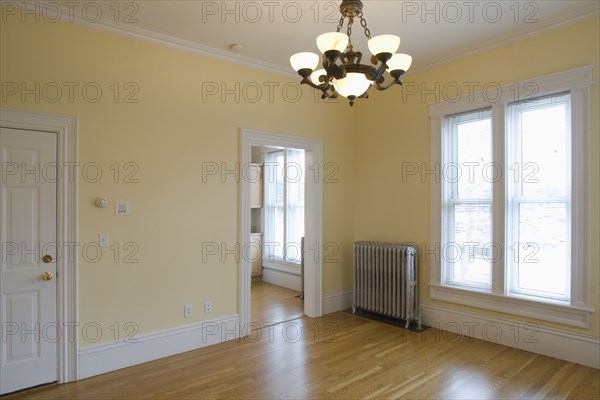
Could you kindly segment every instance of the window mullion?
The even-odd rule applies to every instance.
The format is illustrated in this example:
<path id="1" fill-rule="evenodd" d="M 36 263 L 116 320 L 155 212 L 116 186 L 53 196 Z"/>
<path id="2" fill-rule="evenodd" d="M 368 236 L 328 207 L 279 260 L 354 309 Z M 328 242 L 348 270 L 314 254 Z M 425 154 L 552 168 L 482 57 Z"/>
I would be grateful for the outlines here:
<path id="1" fill-rule="evenodd" d="M 285 261 L 288 259 L 287 254 L 287 239 L 288 217 L 288 190 L 287 163 L 287 159 L 288 151 L 286 148 L 283 152 L 283 161 L 284 159 L 283 168 L 283 223 L 283 249 L 282 254 Z"/>
<path id="2" fill-rule="evenodd" d="M 507 206 L 506 197 L 505 174 L 501 173 L 499 177 L 493 181 L 492 212 L 492 240 L 496 248 L 505 249 L 506 239 L 506 220 L 505 207 Z M 499 171 L 506 171 L 506 144 L 505 127 L 506 123 L 505 116 L 505 105 L 501 103 L 492 106 L 492 158 L 494 165 L 498 167 Z M 492 293 L 505 295 L 507 292 L 507 266 L 505 262 L 505 251 L 499 251 L 499 254 L 494 255 L 492 263 Z"/>

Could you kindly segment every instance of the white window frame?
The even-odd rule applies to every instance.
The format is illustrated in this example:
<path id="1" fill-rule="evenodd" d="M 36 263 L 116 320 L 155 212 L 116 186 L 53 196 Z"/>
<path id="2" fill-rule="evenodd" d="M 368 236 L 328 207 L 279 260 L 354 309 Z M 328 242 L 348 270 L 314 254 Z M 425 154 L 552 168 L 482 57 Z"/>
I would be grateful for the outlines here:
<path id="1" fill-rule="evenodd" d="M 585 328 L 589 328 L 591 315 L 595 310 L 590 306 L 591 230 L 591 122 L 591 88 L 593 84 L 592 73 L 594 66 L 590 65 L 559 73 L 502 86 L 488 85 L 492 89 L 479 93 L 470 93 L 462 98 L 430 104 L 431 136 L 431 165 L 441 166 L 442 160 L 443 123 L 446 116 L 492 107 L 492 134 L 493 158 L 500 166 L 503 171 L 507 171 L 505 156 L 505 120 L 507 105 L 511 102 L 570 91 L 571 97 L 572 144 L 572 192 L 571 279 L 571 300 L 568 304 L 527 297 L 508 296 L 509 285 L 505 271 L 504 254 L 494 259 L 492 270 L 492 291 L 475 290 L 445 285 L 442 279 L 441 246 L 442 242 L 442 179 L 433 180 L 431 188 L 432 193 L 431 218 L 431 235 L 429 249 L 420 249 L 430 261 L 430 297 L 433 299 Z M 495 243 L 505 243 L 507 236 L 505 230 L 505 202 L 493 204 L 493 239 Z M 504 172 L 502 178 L 493 184 L 493 198 L 505 199 L 506 185 Z"/>

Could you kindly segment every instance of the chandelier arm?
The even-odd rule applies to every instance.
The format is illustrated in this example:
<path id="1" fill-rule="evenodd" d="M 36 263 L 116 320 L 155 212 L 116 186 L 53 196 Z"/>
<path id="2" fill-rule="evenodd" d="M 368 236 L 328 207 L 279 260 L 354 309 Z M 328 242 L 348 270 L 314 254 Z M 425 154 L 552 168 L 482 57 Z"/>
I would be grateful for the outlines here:
<path id="1" fill-rule="evenodd" d="M 385 91 L 392 87 L 396 85 L 402 85 L 402 83 L 399 78 L 394 78 L 394 80 L 387 85 L 382 85 L 381 83 L 377 82 L 375 82 L 373 86 L 379 91 Z"/>
<path id="2" fill-rule="evenodd" d="M 301 84 L 305 84 L 313 88 L 324 92 L 331 87 L 329 75 L 326 81 L 319 85 L 315 84 L 310 77 L 314 70 L 307 68 L 298 70 L 298 74 L 302 77 Z"/>
<path id="3" fill-rule="evenodd" d="M 329 82 L 325 82 L 319 85 L 315 84 L 310 78 L 307 77 L 302 79 L 301 84 L 305 84 L 317 90 L 319 90 L 325 93 L 329 88 L 333 88 L 333 87 Z"/>
<path id="4" fill-rule="evenodd" d="M 301 82 L 299 83 L 304 84 L 305 84 L 317 90 L 319 90 L 323 91 L 323 87 L 322 89 L 321 85 L 317 85 L 309 78 L 303 78 Z"/>
<path id="5" fill-rule="evenodd" d="M 305 84 L 316 90 L 322 91 L 322 99 L 329 98 L 337 98 L 337 93 L 334 87 L 329 83 L 324 83 L 320 85 L 316 85 L 310 78 L 306 77 L 299 83 Z"/>
<path id="6" fill-rule="evenodd" d="M 385 63 L 383 63 L 378 67 L 380 68 L 376 69 L 374 76 L 372 80 L 376 82 L 378 82 L 383 78 L 384 74 L 388 67 Z"/>

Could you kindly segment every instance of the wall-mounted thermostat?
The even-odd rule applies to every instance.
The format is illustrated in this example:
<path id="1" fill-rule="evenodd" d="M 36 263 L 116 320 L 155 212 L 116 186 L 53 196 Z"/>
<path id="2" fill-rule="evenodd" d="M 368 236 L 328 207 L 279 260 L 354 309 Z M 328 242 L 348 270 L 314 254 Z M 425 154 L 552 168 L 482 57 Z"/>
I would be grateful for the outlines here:
<path id="1" fill-rule="evenodd" d="M 115 214 L 119 216 L 128 215 L 129 215 L 129 202 L 125 201 L 116 201 L 115 204 Z"/>

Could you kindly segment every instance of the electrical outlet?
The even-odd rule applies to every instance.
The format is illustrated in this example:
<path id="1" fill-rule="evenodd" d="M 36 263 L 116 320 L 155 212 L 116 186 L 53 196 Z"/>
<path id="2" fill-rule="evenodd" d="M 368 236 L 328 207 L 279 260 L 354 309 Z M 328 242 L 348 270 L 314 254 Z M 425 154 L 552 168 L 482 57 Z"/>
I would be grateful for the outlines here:
<path id="1" fill-rule="evenodd" d="M 99 236 L 99 246 L 102 247 L 109 247 L 109 237 L 108 233 L 100 233 Z"/>
<path id="2" fill-rule="evenodd" d="M 204 304 L 205 304 L 205 313 L 211 313 L 212 311 L 212 301 L 208 300 L 206 300 Z"/>
<path id="3" fill-rule="evenodd" d="M 192 305 L 190 304 L 184 306 L 184 317 L 187 318 L 193 317 L 192 316 Z"/>

